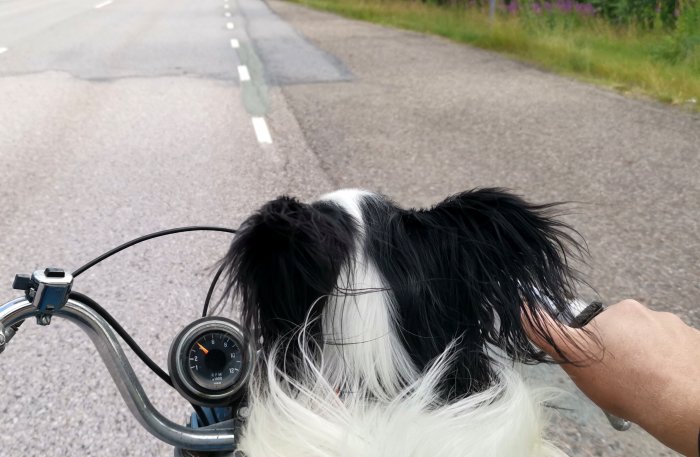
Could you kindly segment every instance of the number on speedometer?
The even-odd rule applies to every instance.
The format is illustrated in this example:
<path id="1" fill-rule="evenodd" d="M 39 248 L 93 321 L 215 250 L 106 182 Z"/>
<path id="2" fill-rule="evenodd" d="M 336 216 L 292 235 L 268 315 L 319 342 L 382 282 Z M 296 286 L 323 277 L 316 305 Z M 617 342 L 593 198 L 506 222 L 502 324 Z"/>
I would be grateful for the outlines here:
<path id="1" fill-rule="evenodd" d="M 195 340 L 189 351 L 189 372 L 195 382 L 202 387 L 213 390 L 227 387 L 234 384 L 238 378 L 243 366 L 241 350 L 235 340 L 229 335 L 224 332 L 216 332 L 202 336 Z"/>

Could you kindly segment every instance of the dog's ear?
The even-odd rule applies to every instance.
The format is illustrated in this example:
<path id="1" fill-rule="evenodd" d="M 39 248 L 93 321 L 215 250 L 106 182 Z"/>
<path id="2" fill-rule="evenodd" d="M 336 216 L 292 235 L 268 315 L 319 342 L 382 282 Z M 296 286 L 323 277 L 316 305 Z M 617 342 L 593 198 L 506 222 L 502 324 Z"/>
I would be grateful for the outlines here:
<path id="1" fill-rule="evenodd" d="M 570 305 L 578 276 L 569 264 L 570 258 L 581 257 L 585 251 L 576 240 L 571 229 L 557 218 L 556 204 L 534 205 L 501 189 L 481 189 L 458 194 L 427 210 L 405 211 L 384 221 L 371 237 L 373 257 L 396 299 L 403 338 L 418 366 L 425 366 L 455 338 L 460 338 L 457 368 L 451 387 L 456 394 L 480 390 L 492 381 L 487 345 L 502 348 L 511 358 L 526 362 L 545 360 L 545 356 L 530 343 L 523 326 L 523 319 L 533 320 L 532 326 L 537 332 L 547 333 L 536 317 L 539 311 L 571 319 Z M 378 208 L 374 213 L 376 218 L 382 212 Z M 532 312 L 523 314 L 526 306 Z M 373 212 L 369 205 L 365 210 Z"/>
<path id="2" fill-rule="evenodd" d="M 250 329 L 256 329 L 264 347 L 291 336 L 308 319 L 311 323 L 307 330 L 311 337 L 320 333 L 320 325 L 317 319 L 329 294 L 333 293 L 340 270 L 353 248 L 353 235 L 355 227 L 352 217 L 335 204 L 327 202 L 305 204 L 289 197 L 283 196 L 267 203 L 243 223 L 236 235 L 226 256 L 222 259 L 227 279 L 227 292 L 241 300 L 243 323 Z"/>

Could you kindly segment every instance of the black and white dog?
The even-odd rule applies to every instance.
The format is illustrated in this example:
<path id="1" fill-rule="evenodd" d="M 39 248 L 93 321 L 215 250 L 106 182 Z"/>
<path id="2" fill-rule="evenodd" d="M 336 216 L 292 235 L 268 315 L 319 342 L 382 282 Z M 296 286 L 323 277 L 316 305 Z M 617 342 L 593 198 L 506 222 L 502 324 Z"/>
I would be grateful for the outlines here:
<path id="1" fill-rule="evenodd" d="M 577 277 L 568 262 L 583 252 L 568 226 L 556 219 L 555 205 L 533 205 L 501 189 L 478 189 L 455 195 L 427 210 L 402 209 L 383 196 L 360 190 L 340 190 L 307 204 L 285 196 L 269 202 L 244 222 L 223 261 L 228 275 L 228 291 L 241 301 L 244 325 L 257 331 L 264 356 L 251 389 L 251 414 L 239 446 L 248 457 L 435 457 L 557 456 L 563 454 L 543 438 L 545 392 L 526 385 L 512 364 L 546 361 L 546 357 L 530 343 L 523 328 L 523 320 L 547 338 L 542 312 L 569 321 Z"/>

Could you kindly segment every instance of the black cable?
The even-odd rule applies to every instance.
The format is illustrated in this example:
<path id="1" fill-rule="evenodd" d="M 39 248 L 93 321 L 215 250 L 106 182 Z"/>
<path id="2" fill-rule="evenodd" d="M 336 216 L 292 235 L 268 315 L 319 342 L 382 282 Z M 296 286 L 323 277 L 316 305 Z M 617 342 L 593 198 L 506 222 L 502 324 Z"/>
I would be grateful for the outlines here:
<path id="1" fill-rule="evenodd" d="M 75 299 L 86 305 L 92 309 L 104 319 L 117 333 L 143 362 L 165 382 L 170 386 L 173 387 L 172 381 L 168 373 L 161 369 L 140 347 L 119 323 L 103 307 L 86 295 L 78 292 L 72 291 L 69 296 L 69 298 Z"/>
<path id="2" fill-rule="evenodd" d="M 208 312 L 209 306 L 210 301 L 217 283 L 225 267 L 226 266 L 222 264 L 219 268 L 213 279 L 208 291 L 204 304 L 203 308 L 202 317 L 206 317 Z"/>
<path id="3" fill-rule="evenodd" d="M 141 348 L 118 322 L 100 305 L 95 301 L 86 295 L 75 291 L 70 291 L 69 298 L 79 301 L 93 310 L 103 318 L 117 333 L 143 362 L 158 376 L 171 387 L 174 387 L 170 375 L 159 367 Z M 209 425 L 209 422 L 201 407 L 193 403 L 190 403 L 199 419 L 200 424 Z"/>
<path id="4" fill-rule="evenodd" d="M 215 231 L 235 234 L 237 230 L 228 228 L 205 226 L 188 226 L 190 227 L 185 227 L 170 229 L 152 233 L 132 240 L 117 247 L 103 254 L 75 270 L 71 275 L 75 278 L 98 263 L 127 248 L 139 243 L 145 241 L 155 238 L 172 234 L 193 231 Z"/>
<path id="5" fill-rule="evenodd" d="M 117 333 L 143 362 L 157 375 L 172 388 L 173 384 L 170 375 L 159 367 L 140 347 L 119 323 L 98 303 L 82 293 L 76 292 L 71 292 L 69 297 L 80 301 L 100 315 Z M 104 260 L 121 251 L 144 241 L 172 234 L 194 231 L 214 231 L 235 234 L 237 230 L 227 228 L 207 226 L 188 226 L 155 232 L 129 241 L 101 255 L 75 270 L 72 274 L 74 278 Z M 205 317 L 208 310 L 210 300 L 217 282 L 223 270 L 223 265 L 215 276 L 208 292 L 203 311 Z M 207 416 L 199 405 L 191 404 L 201 424 L 210 425 Z"/>
<path id="6" fill-rule="evenodd" d="M 206 426 L 210 425 L 209 421 L 201 406 L 191 403 L 192 406 L 195 412 L 195 413 L 199 419 L 199 427 Z"/>

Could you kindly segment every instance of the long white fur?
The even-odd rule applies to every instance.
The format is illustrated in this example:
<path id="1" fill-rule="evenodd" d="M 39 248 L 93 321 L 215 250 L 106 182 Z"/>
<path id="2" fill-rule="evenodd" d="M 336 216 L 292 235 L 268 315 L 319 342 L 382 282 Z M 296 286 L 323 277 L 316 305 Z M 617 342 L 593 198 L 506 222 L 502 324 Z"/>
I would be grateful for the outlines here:
<path id="1" fill-rule="evenodd" d="M 322 199 L 330 200 L 342 206 L 355 220 L 358 231 L 356 242 L 356 250 L 350 263 L 344 265 L 336 286 L 338 294 L 328 298 L 322 316 L 322 326 L 324 334 L 324 354 L 325 366 L 324 377 L 341 390 L 357 392 L 365 388 L 367 394 L 384 399 L 394 398 L 408 379 L 412 380 L 417 372 L 409 355 L 399 340 L 396 328 L 395 308 L 392 297 L 377 269 L 367 257 L 364 250 L 364 223 L 360 206 L 362 198 L 373 198 L 372 193 L 356 190 L 344 190 L 325 195 Z"/>
<path id="2" fill-rule="evenodd" d="M 423 373 L 418 372 L 397 336 L 394 304 L 390 292 L 386 288 L 378 271 L 364 254 L 362 220 L 359 204 L 362 198 L 371 198 L 372 194 L 361 191 L 347 190 L 321 197 L 338 203 L 356 219 L 360 233 L 353 262 L 345 266 L 338 282 L 339 294 L 328 299 L 321 317 L 325 344 L 316 351 L 310 351 L 305 331 L 301 328 L 296 342 L 304 355 L 304 363 L 293 379 L 275 367 L 285 347 L 277 347 L 270 353 L 250 391 L 251 413 L 239 443 L 239 449 L 249 457 L 559 457 L 565 455 L 543 438 L 543 403 L 551 398 L 551 390 L 528 387 L 512 367 L 498 366 L 498 382 L 487 390 L 447 404 L 440 401 L 438 383 L 450 367 L 451 346 Z"/>
<path id="3" fill-rule="evenodd" d="M 541 436 L 544 423 L 542 403 L 548 399 L 550 391 L 529 388 L 512 368 L 500 367 L 498 384 L 487 390 L 448 404 L 441 404 L 437 392 L 437 383 L 450 364 L 449 349 L 428 370 L 392 400 L 377 399 L 351 392 L 341 392 L 322 375 L 325 369 L 323 360 L 308 354 L 302 374 L 293 379 L 280 373 L 272 362 L 267 364 L 263 380 L 251 388 L 251 414 L 238 448 L 249 457 L 547 457 L 560 457 L 565 455 Z M 270 355 L 270 362 L 278 355 L 276 351 Z"/>

